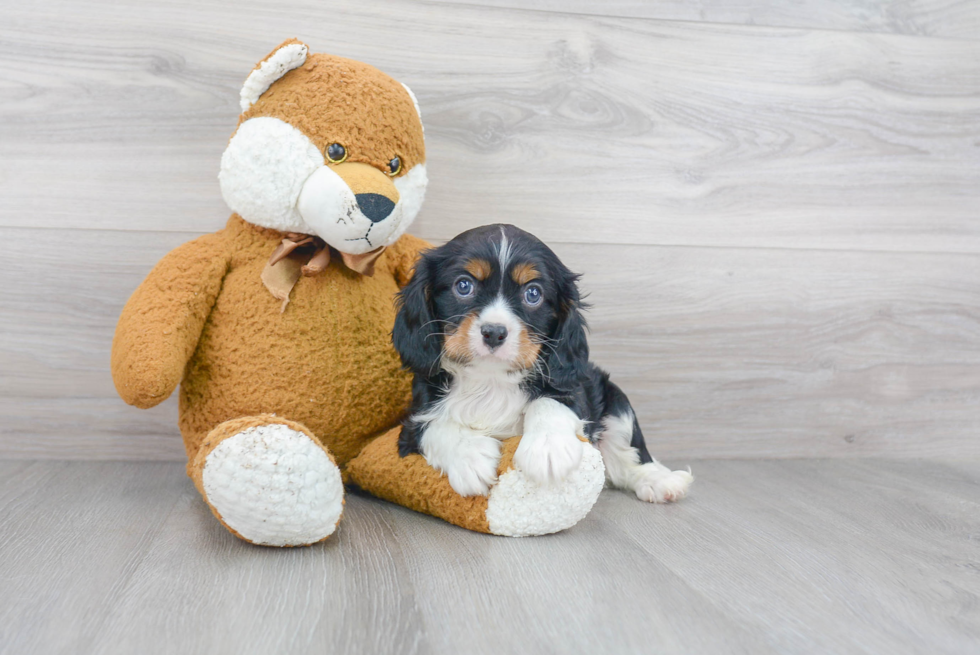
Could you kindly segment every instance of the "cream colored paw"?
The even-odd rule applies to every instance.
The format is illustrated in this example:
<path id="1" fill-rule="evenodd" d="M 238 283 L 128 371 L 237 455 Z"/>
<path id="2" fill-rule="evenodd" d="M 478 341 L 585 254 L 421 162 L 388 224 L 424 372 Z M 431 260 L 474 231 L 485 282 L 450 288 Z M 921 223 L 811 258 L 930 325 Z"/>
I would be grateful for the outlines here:
<path id="1" fill-rule="evenodd" d="M 659 464 L 650 463 L 639 466 L 635 476 L 635 492 L 638 498 L 646 502 L 663 503 L 676 501 L 685 497 L 694 479 L 692 474 L 688 471 L 681 470 L 673 471 L 663 469 Z"/>
<path id="2" fill-rule="evenodd" d="M 583 434 L 584 423 L 571 409 L 551 398 L 539 398 L 528 405 L 525 411 L 524 432 L 514 456 L 515 466 L 524 471 L 532 481 L 540 483 L 554 483 L 563 479 L 578 467 L 581 459 L 583 443 L 577 435 Z"/>
<path id="3" fill-rule="evenodd" d="M 514 462 L 518 468 L 525 472 L 530 479 L 540 484 L 553 484 L 562 480 L 578 467 L 582 456 L 583 444 L 573 432 L 571 433 L 545 433 L 541 435 L 533 435 L 525 433 L 515 454 Z"/>
<path id="4" fill-rule="evenodd" d="M 274 546 L 295 546 L 311 544 L 324 539 L 334 532 L 342 513 L 344 491 L 339 470 L 326 453 L 311 437 L 286 425 L 273 423 L 249 428 L 222 440 L 206 457 L 202 473 L 204 496 L 221 520 L 241 537 L 255 544 Z"/>
<path id="5" fill-rule="evenodd" d="M 451 486 L 461 497 L 485 496 L 497 479 L 497 471 L 500 458 L 500 441 L 491 437 L 478 434 L 462 429 L 457 425 L 445 425 L 437 423 L 429 427 L 422 438 L 422 449 L 427 462 L 434 469 L 446 475 Z"/>
<path id="6" fill-rule="evenodd" d="M 569 528 L 584 518 L 595 503 L 604 485 L 605 473 L 601 455 L 595 447 L 580 441 L 582 452 L 577 467 L 556 484 L 541 484 L 532 480 L 525 472 L 517 468 L 512 468 L 501 475 L 496 485 L 491 488 L 487 504 L 486 517 L 492 534 L 517 537 L 549 534 Z"/>

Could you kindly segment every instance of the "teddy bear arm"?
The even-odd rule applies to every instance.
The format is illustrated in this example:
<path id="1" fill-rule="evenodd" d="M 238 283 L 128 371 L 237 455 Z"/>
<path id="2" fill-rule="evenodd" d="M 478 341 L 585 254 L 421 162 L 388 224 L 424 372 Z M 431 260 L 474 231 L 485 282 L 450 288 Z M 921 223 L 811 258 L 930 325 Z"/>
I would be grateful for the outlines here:
<path id="1" fill-rule="evenodd" d="M 195 350 L 202 330 L 216 299 L 229 264 L 230 252 L 220 233 L 204 236 L 174 249 L 159 262 L 127 301 L 117 324 L 111 352 L 111 370 L 116 389 L 124 401 L 141 408 L 153 407 L 169 397 L 181 380 L 187 362 Z"/>
<path id="2" fill-rule="evenodd" d="M 432 244 L 424 240 L 409 234 L 404 234 L 388 251 L 393 263 L 392 269 L 396 282 L 401 289 L 411 280 L 414 265 L 421 252 L 433 248 Z"/>

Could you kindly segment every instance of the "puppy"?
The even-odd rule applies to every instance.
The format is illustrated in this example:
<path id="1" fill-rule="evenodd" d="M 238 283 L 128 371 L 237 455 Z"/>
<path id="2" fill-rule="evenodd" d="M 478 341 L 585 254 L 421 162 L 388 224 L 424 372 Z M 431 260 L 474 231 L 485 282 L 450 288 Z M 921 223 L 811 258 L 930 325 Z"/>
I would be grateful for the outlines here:
<path id="1" fill-rule="evenodd" d="M 513 461 L 531 480 L 543 484 L 558 481 L 578 467 L 585 445 L 578 436 L 584 436 L 601 451 L 608 482 L 649 502 L 670 502 L 684 497 L 693 479 L 689 471 L 672 471 L 651 458 L 633 410 L 625 394 L 609 380 L 609 375 L 591 363 L 576 276 L 536 237 L 511 225 L 490 225 L 466 231 L 443 246 L 424 253 L 415 266 L 413 279 L 400 293 L 392 339 L 405 367 L 414 373 L 412 407 L 399 439 L 400 454 L 421 453 L 432 467 L 447 475 L 451 486 L 462 496 L 486 495 L 496 479 L 501 440 L 523 434 Z"/>

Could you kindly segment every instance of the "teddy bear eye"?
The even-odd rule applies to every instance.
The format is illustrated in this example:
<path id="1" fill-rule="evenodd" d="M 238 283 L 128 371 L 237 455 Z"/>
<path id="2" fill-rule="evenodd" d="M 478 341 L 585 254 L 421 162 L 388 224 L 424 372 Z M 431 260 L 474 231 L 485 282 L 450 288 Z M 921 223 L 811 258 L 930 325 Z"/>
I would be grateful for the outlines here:
<path id="1" fill-rule="evenodd" d="M 332 163 L 341 163 L 346 159 L 348 154 L 346 148 L 342 145 L 338 143 L 333 143 L 326 147 L 325 153 L 328 160 Z"/>
<path id="2" fill-rule="evenodd" d="M 400 158 L 396 156 L 388 162 L 388 167 L 389 169 L 387 173 L 390 176 L 394 176 L 398 174 L 401 170 L 402 164 Z"/>

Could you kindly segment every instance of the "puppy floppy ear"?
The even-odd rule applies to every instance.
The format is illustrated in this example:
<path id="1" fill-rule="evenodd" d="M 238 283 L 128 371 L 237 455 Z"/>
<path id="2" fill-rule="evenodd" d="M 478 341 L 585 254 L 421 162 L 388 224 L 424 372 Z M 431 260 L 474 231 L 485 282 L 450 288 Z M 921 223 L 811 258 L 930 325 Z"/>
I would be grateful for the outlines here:
<path id="1" fill-rule="evenodd" d="M 443 338 L 441 334 L 442 329 L 435 317 L 432 293 L 433 263 L 425 253 L 415 263 L 413 276 L 408 284 L 401 290 L 396 299 L 396 304 L 398 309 L 392 333 L 393 343 L 401 358 L 405 368 L 428 379 L 437 371 L 442 352 Z"/>
<path id="2" fill-rule="evenodd" d="M 558 322 L 550 337 L 553 341 L 553 347 L 547 349 L 546 362 L 546 369 L 550 384 L 558 390 L 569 391 L 577 387 L 586 371 L 589 359 L 589 348 L 586 334 L 587 324 L 581 311 L 589 305 L 582 302 L 577 286 L 577 282 L 580 276 L 573 273 L 558 261 L 554 277 L 558 288 Z"/>

